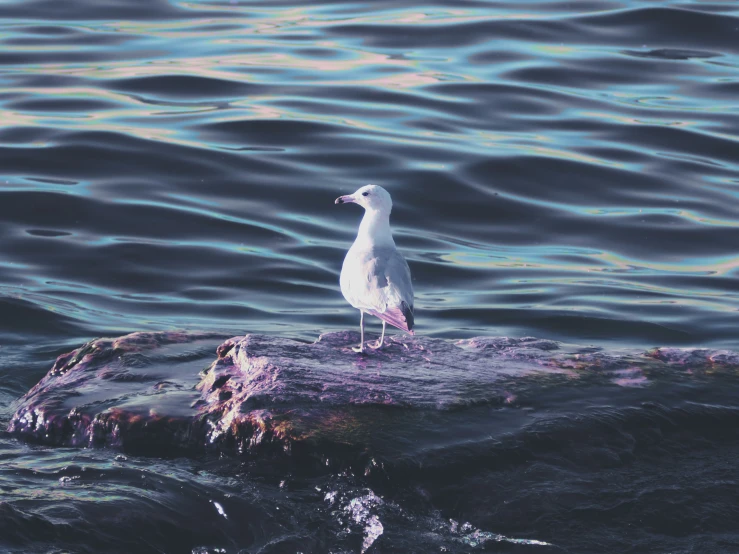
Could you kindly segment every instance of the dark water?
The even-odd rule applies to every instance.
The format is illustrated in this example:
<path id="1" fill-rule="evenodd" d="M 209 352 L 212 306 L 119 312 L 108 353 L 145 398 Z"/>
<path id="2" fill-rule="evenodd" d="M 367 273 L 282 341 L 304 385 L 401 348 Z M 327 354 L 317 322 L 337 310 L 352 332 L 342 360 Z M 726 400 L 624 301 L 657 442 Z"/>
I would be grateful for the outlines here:
<path id="1" fill-rule="evenodd" d="M 15 400 L 47 371 L 55 356 L 93 337 L 142 330 L 207 330 L 230 335 L 259 332 L 312 341 L 320 332 L 355 327 L 359 318 L 338 293 L 338 273 L 361 214 L 355 206 L 334 206 L 333 199 L 368 183 L 383 185 L 393 195 L 395 240 L 408 259 L 415 279 L 417 332 L 448 339 L 487 335 L 535 336 L 613 349 L 664 345 L 737 349 L 739 299 L 739 9 L 731 2 L 257 2 L 97 1 L 5 0 L 0 5 L 0 400 L 3 428 Z M 376 552 L 541 551 L 554 547 L 468 539 L 475 530 L 543 541 L 570 552 L 739 552 L 736 373 L 732 369 L 622 395 L 623 386 L 603 387 L 587 405 L 568 406 L 569 385 L 553 389 L 541 405 L 518 408 L 518 425 L 497 426 L 496 413 L 470 415 L 469 425 L 488 426 L 491 437 L 508 437 L 497 457 L 475 442 L 453 456 L 438 445 L 439 474 L 385 485 L 384 535 L 371 547 Z M 201 547 L 237 552 L 358 552 L 361 547 L 323 496 L 328 490 L 356 498 L 368 486 L 358 474 L 281 475 L 257 463 L 235 460 L 129 457 L 103 450 L 65 450 L 29 446 L 3 435 L 0 442 L 0 547 L 13 552 L 190 552 Z M 560 427 L 530 428 L 537 409 L 561 414 Z M 449 519 L 471 526 L 456 533 Z"/>

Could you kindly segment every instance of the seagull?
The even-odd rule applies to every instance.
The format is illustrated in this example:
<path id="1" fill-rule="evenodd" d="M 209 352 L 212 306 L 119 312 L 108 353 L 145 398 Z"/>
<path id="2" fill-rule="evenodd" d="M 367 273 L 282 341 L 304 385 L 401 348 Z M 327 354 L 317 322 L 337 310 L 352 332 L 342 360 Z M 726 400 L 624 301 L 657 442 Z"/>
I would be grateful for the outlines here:
<path id="1" fill-rule="evenodd" d="M 340 285 L 343 296 L 352 306 L 360 311 L 361 344 L 351 350 L 364 354 L 364 313 L 376 316 L 383 321 L 382 336 L 368 348 L 377 349 L 382 348 L 387 323 L 413 335 L 414 317 L 413 311 L 414 297 L 409 266 L 397 249 L 391 233 L 389 219 L 392 208 L 392 201 L 389 193 L 382 186 L 368 185 L 357 190 L 354 194 L 342 196 L 336 199 L 335 204 L 356 203 L 366 210 L 358 230 L 357 237 L 345 256 L 340 278 Z"/>

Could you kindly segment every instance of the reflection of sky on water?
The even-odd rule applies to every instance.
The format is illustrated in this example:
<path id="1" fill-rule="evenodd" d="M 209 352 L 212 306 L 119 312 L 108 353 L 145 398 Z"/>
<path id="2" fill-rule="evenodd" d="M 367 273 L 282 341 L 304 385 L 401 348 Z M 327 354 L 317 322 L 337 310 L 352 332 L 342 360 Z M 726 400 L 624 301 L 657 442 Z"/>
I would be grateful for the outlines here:
<path id="1" fill-rule="evenodd" d="M 174 192 L 161 182 L 122 185 L 93 177 L 56 181 L 45 175 L 3 175 L 0 190 L 72 195 L 95 200 L 107 209 L 133 209 L 146 213 L 171 213 L 268 233 L 268 238 L 165 237 L 116 231 L 106 235 L 71 228 L 53 239 L 94 249 L 127 243 L 250 257 L 261 272 L 273 268 L 283 286 L 296 288 L 289 303 L 309 315 L 344 309 L 332 289 L 356 214 L 342 214 L 338 235 L 335 213 L 295 213 L 295 203 L 282 204 L 281 193 L 309 185 L 295 178 L 302 173 L 329 200 L 346 182 L 355 156 L 376 156 L 377 166 L 355 167 L 356 172 L 401 188 L 406 172 L 448 176 L 487 201 L 565 222 L 581 222 L 583 241 L 575 241 L 561 228 L 539 227 L 540 236 L 524 236 L 521 225 L 537 226 L 523 217 L 506 235 L 481 215 L 435 227 L 408 194 L 396 196 L 398 241 L 419 268 L 418 308 L 433 310 L 443 289 L 447 307 L 483 309 L 516 308 L 513 296 L 539 295 L 538 308 L 627 313 L 631 306 L 659 303 L 687 306 L 706 313 L 739 310 L 739 299 L 721 279 L 734 279 L 739 258 L 714 243 L 703 254 L 692 245 L 679 257 L 670 249 L 647 256 L 615 237 L 606 244 L 588 241 L 589 225 L 619 225 L 648 232 L 669 228 L 689 233 L 737 227 L 736 107 L 727 85 L 736 85 L 739 60 L 734 52 L 678 52 L 656 62 L 650 44 L 625 47 L 607 36 L 597 45 L 592 36 L 574 36 L 569 44 L 558 40 L 557 25 L 578 25 L 569 12 L 551 13 L 525 5 L 419 9 L 381 5 L 372 14 L 343 4 L 287 7 L 245 3 L 172 3 L 180 18 L 143 21 L 0 21 L 6 61 L 0 60 L 0 145 L 7 150 L 36 148 L 42 158 L 47 149 L 72 145 L 82 148 L 113 135 L 139 139 L 153 151 L 165 145 L 213 156 L 213 180 L 234 169 L 261 163 L 260 186 L 285 187 L 272 197 L 246 199 L 211 186 Z M 174 322 L 184 300 L 180 289 L 160 290 L 157 295 L 34 273 L 21 256 L 1 262 L 9 272 L 4 292 L 26 296 L 70 314 L 98 310 L 102 317 L 126 319 L 124 303 L 144 302 L 136 325 L 144 324 L 150 303 L 166 304 Z M 562 196 L 562 188 L 505 188 L 511 177 L 472 172 L 478 160 L 511 160 L 568 162 L 573 174 L 585 168 L 606 172 L 625 187 L 597 194 L 588 190 Z M 289 129 L 278 139 L 258 127 L 231 127 L 233 123 L 300 122 L 324 141 L 292 142 Z M 631 176 L 658 175 L 667 167 L 675 169 L 681 193 L 630 189 Z M 226 292 L 232 284 L 212 284 L 204 268 L 201 295 L 213 304 L 213 314 L 234 301 Z M 277 285 L 244 303 L 265 316 L 283 311 Z M 452 47 L 440 36 L 453 25 L 471 32 Z M 481 26 L 509 21 L 513 26 L 500 36 L 485 36 Z M 607 2 L 586 17 L 607 17 L 622 6 Z M 516 37 L 517 26 L 544 22 L 538 33 Z M 418 47 L 402 46 L 407 28 L 419 35 Z M 423 206 L 444 214 L 443 199 L 436 197 Z M 436 323 L 435 331 L 446 333 L 459 322 Z M 438 28 L 439 43 L 425 39 Z M 298 268 L 316 271 L 300 278 Z M 145 194 L 126 196 L 144 186 Z"/>

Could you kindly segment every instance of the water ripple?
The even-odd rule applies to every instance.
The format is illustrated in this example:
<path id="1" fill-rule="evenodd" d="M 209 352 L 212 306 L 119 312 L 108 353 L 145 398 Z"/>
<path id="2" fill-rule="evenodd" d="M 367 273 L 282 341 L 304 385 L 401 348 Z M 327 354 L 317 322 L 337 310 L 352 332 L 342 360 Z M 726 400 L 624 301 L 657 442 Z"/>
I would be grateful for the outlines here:
<path id="1" fill-rule="evenodd" d="M 1 6 L 0 109 L 0 228 L 4 236 L 1 295 L 53 308 L 94 335 L 105 329 L 183 327 L 272 331 L 305 338 L 356 323 L 337 291 L 337 275 L 359 213 L 333 209 L 332 198 L 367 182 L 385 185 L 394 195 L 398 242 L 409 257 L 418 289 L 419 331 L 439 335 L 530 333 L 578 340 L 737 344 L 731 326 L 739 306 L 736 290 L 739 113 L 734 102 L 739 81 L 739 13 L 732 6 L 668 2 L 655 7 L 617 3 L 446 3 L 312 4 L 233 2 L 67 3 L 66 8 L 43 0 Z"/>

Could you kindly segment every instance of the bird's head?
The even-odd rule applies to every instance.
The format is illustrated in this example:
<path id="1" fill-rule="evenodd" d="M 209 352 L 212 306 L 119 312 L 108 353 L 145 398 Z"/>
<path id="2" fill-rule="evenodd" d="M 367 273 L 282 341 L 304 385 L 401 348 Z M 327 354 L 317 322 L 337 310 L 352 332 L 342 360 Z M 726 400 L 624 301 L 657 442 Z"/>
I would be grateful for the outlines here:
<path id="1" fill-rule="evenodd" d="M 390 214 L 392 207 L 392 201 L 389 193 L 383 187 L 376 185 L 367 185 L 359 189 L 353 194 L 342 196 L 336 199 L 335 204 L 351 203 L 355 203 L 360 205 L 368 211 L 378 211 L 384 213 Z"/>

